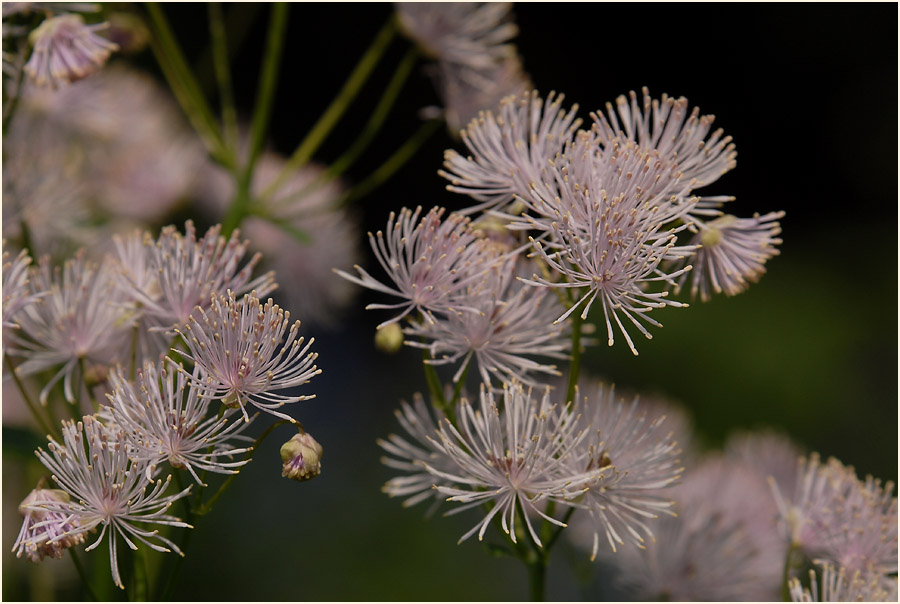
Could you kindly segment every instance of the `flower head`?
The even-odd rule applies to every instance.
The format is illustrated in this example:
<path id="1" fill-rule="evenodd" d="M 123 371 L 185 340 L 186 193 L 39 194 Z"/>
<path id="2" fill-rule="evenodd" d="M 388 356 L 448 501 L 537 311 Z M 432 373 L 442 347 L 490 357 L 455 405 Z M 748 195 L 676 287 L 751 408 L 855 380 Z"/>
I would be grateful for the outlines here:
<path id="1" fill-rule="evenodd" d="M 304 338 L 299 336 L 300 321 L 290 322 L 290 313 L 282 309 L 270 299 L 263 304 L 253 292 L 238 300 L 231 291 L 227 296 L 212 294 L 210 309 L 198 308 L 199 316 L 192 316 L 183 331 L 176 330 L 183 338 L 190 352 L 181 354 L 193 361 L 200 373 L 191 378 L 209 391 L 206 395 L 221 398 L 227 406 L 240 407 L 246 421 L 250 421 L 245 407 L 250 404 L 277 417 L 295 422 L 290 416 L 275 410 L 286 404 L 311 399 L 314 395 L 289 396 L 273 392 L 302 385 L 321 372 L 313 363 L 318 355 L 309 351 L 314 339 L 304 345 Z"/>
<path id="2" fill-rule="evenodd" d="M 207 307 L 211 294 L 224 295 L 228 290 L 239 294 L 253 290 L 264 296 L 275 289 L 274 277 L 271 272 L 254 279 L 250 277 L 261 256 L 257 254 L 241 267 L 241 263 L 249 244 L 240 240 L 237 230 L 227 239 L 220 234 L 220 225 L 213 226 L 199 241 L 192 221 L 186 221 L 184 236 L 173 226 L 165 227 L 157 240 L 145 236 L 143 240 L 144 258 L 121 258 L 128 271 L 122 272 L 121 287 L 131 300 L 139 304 L 152 329 L 166 330 L 185 325 L 197 307 Z M 120 258 L 125 247 L 119 246 Z"/>
<path id="3" fill-rule="evenodd" d="M 79 253 L 74 260 L 67 261 L 62 269 L 51 267 L 48 259 L 42 259 L 32 281 L 32 292 L 43 296 L 41 303 L 30 305 L 19 314 L 20 329 L 13 333 L 13 344 L 9 353 L 26 359 L 16 370 L 21 375 L 27 375 L 59 365 L 57 373 L 47 382 L 40 394 L 41 401 L 45 402 L 52 388 L 63 377 L 66 400 L 75 401 L 74 375 L 81 362 L 109 363 L 116 358 L 129 334 L 128 321 L 123 317 L 118 297 L 113 289 L 110 271 L 107 264 L 96 265 L 85 260 L 84 253 Z"/>
<path id="4" fill-rule="evenodd" d="M 311 479 L 321 474 L 321 461 L 323 448 L 313 437 L 298 426 L 299 433 L 295 435 L 280 447 L 280 453 L 283 463 L 282 476 L 293 480 L 302 481 Z"/>
<path id="5" fill-rule="evenodd" d="M 691 243 L 699 245 L 699 249 L 691 260 L 694 269 L 691 275 L 691 295 L 705 301 L 711 299 L 711 292 L 733 296 L 745 290 L 751 282 L 757 282 L 765 272 L 765 262 L 780 253 L 775 246 L 781 244 L 782 240 L 776 236 L 782 231 L 778 222 L 785 212 L 771 212 L 763 216 L 755 215 L 751 218 L 740 218 L 730 215 L 724 215 L 708 222 L 695 221 L 695 227 L 698 231 Z M 683 274 L 679 280 L 679 286 L 684 283 L 689 275 Z"/>
<path id="6" fill-rule="evenodd" d="M 479 244 L 478 235 L 470 226 L 468 218 L 453 213 L 444 219 L 444 209 L 435 207 L 420 219 L 422 207 L 413 211 L 403 208 L 398 218 L 391 212 L 385 233 L 369 234 L 370 243 L 379 262 L 396 287 L 387 286 L 375 279 L 361 267 L 356 266 L 359 278 L 339 270 L 335 272 L 354 283 L 384 293 L 402 298 L 404 302 L 390 305 L 380 304 L 368 305 L 368 309 L 402 309 L 401 313 L 383 324 L 396 322 L 414 310 L 419 310 L 430 322 L 434 311 L 462 310 L 466 305 L 466 287 L 480 278 L 483 273 L 502 259 L 488 246 Z"/>
<path id="7" fill-rule="evenodd" d="M 32 293 L 28 288 L 31 259 L 26 250 L 21 250 L 14 260 L 9 261 L 9 252 L 4 249 L 2 256 L 2 322 L 4 328 L 17 328 L 19 324 L 15 322 L 16 315 L 25 308 L 36 302 L 42 297 L 42 293 Z M 5 249 L 6 243 L 4 239 L 3 244 Z"/>
<path id="8" fill-rule="evenodd" d="M 39 486 L 30 493 L 19 506 L 19 511 L 25 518 L 13 548 L 18 558 L 24 554 L 33 562 L 37 563 L 48 557 L 61 558 L 65 549 L 84 541 L 84 533 L 72 534 L 77 524 L 77 519 L 64 512 L 47 510 L 40 507 L 42 503 L 51 502 L 66 504 L 70 501 L 70 495 L 64 491 L 56 489 L 46 489 Z"/>
<path id="9" fill-rule="evenodd" d="M 406 343 L 411 346 L 427 349 L 432 357 L 427 362 L 435 365 L 454 364 L 462 359 L 453 381 L 458 381 L 472 362 L 476 360 L 483 383 L 490 384 L 492 375 L 501 382 L 515 380 L 528 385 L 535 385 L 533 374 L 559 375 L 555 365 L 545 364 L 531 358 L 535 356 L 563 359 L 570 344 L 566 329 L 553 323 L 560 310 L 556 298 L 549 294 L 549 290 L 530 287 L 514 279 L 517 260 L 514 256 L 504 263 L 496 265 L 484 274 L 482 280 L 468 288 L 465 303 L 467 310 L 450 311 L 433 315 L 432 321 L 420 320 L 404 330 L 409 338 Z"/>
<path id="10" fill-rule="evenodd" d="M 70 529 L 53 538 L 51 542 L 75 537 L 100 527 L 100 535 L 86 550 L 99 546 L 107 532 L 113 582 L 124 589 L 117 562 L 118 541 L 120 536 L 131 549 L 137 549 L 137 541 L 157 551 L 180 551 L 172 541 L 142 526 L 151 524 L 190 528 L 187 524 L 165 513 L 175 501 L 189 493 L 189 488 L 173 495 L 164 495 L 171 479 L 148 481 L 146 471 L 148 463 L 134 458 L 124 433 L 109 431 L 91 416 L 85 416 L 82 422 L 65 422 L 63 426 L 63 444 L 49 441 L 48 452 L 41 448 L 35 453 L 51 473 L 54 481 L 70 497 L 69 501 L 47 500 L 32 504 L 30 510 L 64 515 L 72 520 Z"/>
<path id="11" fill-rule="evenodd" d="M 546 502 L 553 501 L 568 506 L 588 488 L 580 485 L 593 483 L 608 470 L 604 468 L 583 468 L 573 472 L 566 462 L 588 433 L 570 406 L 561 407 L 550 404 L 549 388 L 540 399 L 516 383 L 504 385 L 502 400 L 497 400 L 491 390 L 483 386 L 478 410 L 463 399 L 458 410 L 458 428 L 446 419 L 439 425 L 439 450 L 455 464 L 455 468 L 446 472 L 425 463 L 430 473 L 449 482 L 451 486 L 436 484 L 436 490 L 462 505 L 449 513 L 455 513 L 493 502 L 490 512 L 459 540 L 465 540 L 477 532 L 481 540 L 493 518 L 499 514 L 502 528 L 516 542 L 517 509 L 521 510 L 529 536 L 540 547 L 542 543 L 530 519 L 535 515 L 559 526 L 566 526 L 563 522 L 547 514 L 541 509 Z"/>
<path id="12" fill-rule="evenodd" d="M 811 569 L 809 573 L 810 580 L 809 587 L 804 587 L 796 576 L 789 580 L 790 595 L 793 602 L 855 602 L 859 601 L 874 602 L 885 602 L 896 601 L 897 591 L 897 578 L 857 570 L 850 573 L 843 567 L 835 568 L 833 564 L 825 563 L 820 565 L 819 580 L 816 571 Z"/>
<path id="13" fill-rule="evenodd" d="M 61 14 L 47 19 L 28 36 L 34 47 L 32 57 L 25 66 L 25 70 L 38 86 L 51 86 L 55 88 L 61 84 L 75 81 L 90 75 L 103 66 L 113 51 L 118 50 L 118 45 L 94 33 L 105 28 L 108 24 L 86 25 L 82 17 L 76 14 Z"/>
<path id="14" fill-rule="evenodd" d="M 224 474 L 235 474 L 248 460 L 233 461 L 233 456 L 251 450 L 247 447 L 238 448 L 229 442 L 241 438 L 239 434 L 247 424 L 243 422 L 229 423 L 228 416 L 208 415 L 210 399 L 202 395 L 196 370 L 192 380 L 176 368 L 166 368 L 164 362 L 145 364 L 134 383 L 127 381 L 118 370 L 111 374 L 112 393 L 107 395 L 110 403 L 110 419 L 117 429 L 126 432 L 135 458 L 147 464 L 148 480 L 159 463 L 167 462 L 174 468 L 186 469 L 198 484 L 203 484 L 197 473 L 197 469 Z"/>
<path id="15" fill-rule="evenodd" d="M 427 55 L 442 62 L 460 65 L 475 70 L 488 68 L 497 61 L 515 52 L 513 45 L 507 43 L 519 32 L 517 26 L 508 20 L 512 3 L 402 3 L 395 4 L 402 30 L 419 45 Z"/>
<path id="16" fill-rule="evenodd" d="M 588 509 L 593 529 L 592 557 L 596 556 L 602 536 L 614 552 L 627 540 L 640 548 L 654 539 L 651 520 L 662 514 L 672 514 L 673 501 L 660 490 L 677 482 L 683 471 L 678 458 L 680 450 L 665 422 L 665 416 L 649 415 L 639 404 L 639 399 L 635 398 L 630 402 L 616 398 L 614 388 L 595 383 L 586 396 L 577 394 L 573 412 L 581 413 L 579 425 L 588 432 L 585 443 L 565 461 L 574 472 L 601 469 L 606 470 L 596 481 L 587 484 L 582 506 Z"/>

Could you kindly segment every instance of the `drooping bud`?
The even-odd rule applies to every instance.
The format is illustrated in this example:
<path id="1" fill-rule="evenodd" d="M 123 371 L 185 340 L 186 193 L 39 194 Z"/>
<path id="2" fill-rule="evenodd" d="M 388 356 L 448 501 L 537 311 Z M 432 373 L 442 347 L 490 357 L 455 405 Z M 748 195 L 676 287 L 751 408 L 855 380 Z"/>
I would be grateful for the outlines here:
<path id="1" fill-rule="evenodd" d="M 375 345 L 381 351 L 390 354 L 398 352 L 402 347 L 404 338 L 401 327 L 396 323 L 390 323 L 377 330 L 375 337 Z"/>
<path id="2" fill-rule="evenodd" d="M 299 481 L 310 480 L 321 473 L 321 460 L 323 452 L 322 446 L 310 435 L 298 426 L 299 433 L 295 435 L 281 447 L 280 452 L 283 463 L 282 476 Z"/>

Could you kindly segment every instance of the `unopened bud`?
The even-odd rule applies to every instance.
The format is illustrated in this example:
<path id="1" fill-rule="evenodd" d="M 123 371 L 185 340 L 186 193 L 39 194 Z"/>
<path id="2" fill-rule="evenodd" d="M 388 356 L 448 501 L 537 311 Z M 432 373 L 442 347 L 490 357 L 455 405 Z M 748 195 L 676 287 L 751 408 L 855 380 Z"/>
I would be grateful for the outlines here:
<path id="1" fill-rule="evenodd" d="M 322 446 L 310 435 L 299 427 L 299 433 L 282 445 L 280 452 L 283 463 L 282 476 L 299 481 L 310 480 L 321 473 L 321 460 L 323 452 Z"/>
<path id="2" fill-rule="evenodd" d="M 84 375 L 85 385 L 91 388 L 105 383 L 108 378 L 108 369 L 106 366 L 99 364 L 95 364 L 86 368 L 86 370 Z"/>
<path id="3" fill-rule="evenodd" d="M 396 323 L 391 323 L 377 330 L 375 337 L 375 343 L 377 348 L 383 352 L 390 354 L 396 353 L 402 348 L 403 342 L 403 335 L 402 328 Z"/>
<path id="4" fill-rule="evenodd" d="M 108 15 L 109 29 L 104 33 L 106 37 L 118 45 L 123 54 L 133 54 L 145 49 L 150 39 L 150 33 L 143 21 L 138 15 L 126 12 L 116 12 Z"/>

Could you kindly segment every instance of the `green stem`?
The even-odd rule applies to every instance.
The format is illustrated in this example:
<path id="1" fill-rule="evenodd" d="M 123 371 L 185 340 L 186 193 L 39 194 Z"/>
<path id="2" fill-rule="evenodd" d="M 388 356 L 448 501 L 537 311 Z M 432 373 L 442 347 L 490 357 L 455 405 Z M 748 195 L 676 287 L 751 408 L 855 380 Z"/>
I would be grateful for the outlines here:
<path id="1" fill-rule="evenodd" d="M 229 8 L 224 17 L 224 27 L 227 41 L 226 56 L 230 59 L 237 54 L 246 38 L 264 3 L 248 2 L 237 2 L 229 4 Z M 216 84 L 215 78 L 214 51 L 211 43 L 204 50 L 194 66 L 200 88 L 205 94 L 212 94 Z"/>
<path id="2" fill-rule="evenodd" d="M 581 333 L 583 321 L 582 314 L 576 311 L 572 316 L 572 357 L 569 372 L 569 377 L 567 387 L 567 394 L 566 402 L 572 402 L 575 396 L 575 392 L 579 377 L 581 360 Z"/>
<path id="3" fill-rule="evenodd" d="M 347 170 L 369 146 L 382 127 L 397 97 L 402 89 L 418 58 L 418 51 L 413 48 L 405 56 L 399 65 L 372 114 L 358 137 L 344 153 L 339 157 L 314 181 L 299 191 L 274 201 L 274 205 L 288 204 L 297 199 L 302 198 L 314 192 Z"/>
<path id="4" fill-rule="evenodd" d="M 81 373 L 82 383 L 92 404 L 93 410 L 96 412 L 99 408 L 99 404 L 95 395 L 93 392 L 93 386 L 88 385 L 85 359 L 83 356 L 78 358 L 80 373 Z"/>
<path id="5" fill-rule="evenodd" d="M 134 583 L 132 596 L 134 601 L 138 601 L 142 602 L 148 600 L 148 577 L 145 550 L 139 548 L 132 552 L 133 576 Z"/>
<path id="6" fill-rule="evenodd" d="M 252 200 L 251 191 L 253 172 L 264 142 L 269 123 L 276 90 L 278 72 L 280 67 L 283 45 L 287 23 L 288 5 L 282 1 L 273 5 L 269 25 L 266 48 L 261 67 L 261 76 L 250 129 L 250 146 L 247 162 L 236 179 L 237 189 L 236 195 L 223 221 L 222 232 L 227 238 L 248 214 Z"/>
<path id="7" fill-rule="evenodd" d="M 562 533 L 565 527 L 559 526 L 554 526 L 555 530 L 551 537 L 547 539 L 544 545 L 544 548 L 548 556 L 551 549 Z M 570 506 L 562 520 L 563 524 L 568 524 L 576 508 Z"/>
<path id="8" fill-rule="evenodd" d="M 546 601 L 546 581 L 547 559 L 546 555 L 538 554 L 533 561 L 527 564 L 529 576 L 530 601 L 541 602 Z"/>
<path id="9" fill-rule="evenodd" d="M 334 206 L 338 208 L 348 205 L 367 194 L 387 180 L 411 158 L 428 138 L 432 135 L 443 122 L 442 120 L 429 120 L 421 125 L 414 135 L 409 139 L 389 158 L 366 178 L 345 194 Z"/>
<path id="10" fill-rule="evenodd" d="M 427 383 L 432 399 L 432 404 L 442 410 L 446 409 L 446 402 L 444 398 L 442 386 L 434 366 L 425 361 L 432 360 L 427 350 L 423 348 L 423 366 Z"/>
<path id="11" fill-rule="evenodd" d="M 257 208 L 250 207 L 249 214 L 259 217 L 278 227 L 302 244 L 309 244 L 311 240 L 310 236 L 304 231 L 298 228 L 289 221 L 270 214 L 263 208 L 255 207 Z"/>
<path id="12" fill-rule="evenodd" d="M 80 560 L 73 549 L 69 548 L 68 550 L 74 565 L 83 585 L 91 599 L 95 601 L 100 601 L 100 599 L 95 592 L 89 580 L 88 579 L 83 566 Z"/>
<path id="13" fill-rule="evenodd" d="M 131 347 L 130 372 L 131 380 L 134 380 L 136 376 L 138 352 L 138 345 L 140 333 L 140 325 L 137 321 L 133 328 Z"/>
<path id="14" fill-rule="evenodd" d="M 30 397 L 25 387 L 17 373 L 15 366 L 11 358 L 6 351 L 3 352 L 4 360 L 8 367 L 19 392 L 41 429 L 47 434 L 61 441 L 61 435 L 59 431 L 52 428 L 53 424 L 52 419 L 48 422 Z"/>
<path id="15" fill-rule="evenodd" d="M 194 512 L 198 515 L 204 515 L 210 512 L 215 503 L 224 493 L 230 486 L 238 474 L 232 474 L 223 483 L 218 490 L 205 504 Z M 251 450 L 246 457 L 246 461 L 251 460 L 255 452 L 269 434 L 276 428 L 282 425 L 292 423 L 287 420 L 279 420 L 267 428 L 254 443 Z"/>
<path id="16" fill-rule="evenodd" d="M 179 103 L 193 126 L 200 136 L 211 155 L 226 166 L 233 167 L 235 158 L 228 153 L 214 116 L 175 39 L 164 13 L 156 2 L 150 2 L 146 4 L 152 28 L 151 47 L 163 72 Z"/>
<path id="17" fill-rule="evenodd" d="M 236 156 L 239 145 L 238 125 L 229 65 L 226 31 L 221 3 L 213 2 L 208 5 L 209 22 L 213 63 L 219 95 L 226 145 Z"/>
<path id="18" fill-rule="evenodd" d="M 294 171 L 306 164 L 328 135 L 360 91 L 389 45 L 396 31 L 396 18 L 392 15 L 388 22 L 380 30 L 372 44 L 364 54 L 337 95 L 295 150 L 279 174 L 266 188 L 261 194 L 261 198 L 268 199 L 284 185 Z"/>
<path id="19" fill-rule="evenodd" d="M 176 557 L 171 572 L 167 573 L 167 579 L 163 591 L 162 599 L 166 600 L 170 600 L 173 594 L 186 552 L 193 530 L 185 529 L 181 532 L 179 547 L 181 555 Z M 188 503 L 188 497 L 181 499 L 185 512 L 185 516 L 184 520 L 188 525 L 193 525 L 193 514 L 192 505 Z M 181 478 L 180 472 L 176 471 L 173 475 L 179 493 L 185 489 Z M 198 485 L 197 493 L 195 499 L 198 504 L 202 498 L 202 493 L 203 489 L 202 485 Z"/>
<path id="20" fill-rule="evenodd" d="M 8 131 L 8 126 L 14 113 L 21 95 L 22 82 L 24 70 L 25 58 L 27 55 L 27 41 L 23 39 L 19 41 L 19 47 L 16 59 L 14 82 L 12 83 L 13 91 L 11 96 L 5 99 L 3 110 L 2 123 L 2 136 L 4 139 Z"/>
<path id="21" fill-rule="evenodd" d="M 792 543 L 788 549 L 785 560 L 781 585 L 781 591 L 782 601 L 789 602 L 792 600 L 790 593 L 789 581 L 790 577 L 790 571 L 793 565 L 793 558 L 798 550 Z"/>

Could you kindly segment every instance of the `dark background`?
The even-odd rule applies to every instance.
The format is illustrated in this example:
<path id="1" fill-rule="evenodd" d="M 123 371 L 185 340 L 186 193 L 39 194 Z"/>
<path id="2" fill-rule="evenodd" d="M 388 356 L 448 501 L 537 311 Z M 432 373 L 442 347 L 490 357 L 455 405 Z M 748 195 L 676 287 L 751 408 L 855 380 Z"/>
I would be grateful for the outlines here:
<path id="1" fill-rule="evenodd" d="M 887 480 L 897 479 L 897 5 L 551 4 L 517 4 L 518 44 L 527 71 L 542 94 L 555 89 L 581 105 L 581 117 L 632 89 L 687 97 L 735 138 L 739 166 L 703 192 L 736 195 L 730 211 L 740 216 L 784 209 L 782 255 L 772 260 L 762 281 L 737 297 L 656 312 L 665 327 L 640 344 L 637 358 L 621 345 L 588 349 L 586 368 L 625 387 L 661 393 L 684 404 L 694 416 L 699 438 L 714 447 L 733 429 L 772 426 L 789 433 L 800 445 Z M 405 509 L 378 491 L 392 473 L 380 464 L 376 439 L 397 430 L 392 410 L 425 386 L 417 353 L 409 349 L 391 358 L 373 350 L 374 326 L 386 317 L 362 307 L 377 297 L 363 293 L 336 330 L 315 332 L 323 375 L 313 381 L 318 397 L 293 412 L 325 447 L 322 477 L 300 485 L 280 478 L 277 448 L 290 434 L 267 441 L 228 494 L 194 532 L 176 600 L 519 600 L 527 598 L 526 574 L 515 560 L 489 558 L 474 539 L 457 547 L 457 538 L 477 520 L 472 514 L 423 520 L 424 507 Z M 271 147 L 288 155 L 330 101 L 393 8 L 387 4 L 293 4 L 272 125 Z M 388 212 L 406 205 L 465 207 L 467 199 L 447 192 L 438 173 L 446 147 L 462 148 L 441 129 L 393 179 L 356 205 L 365 230 L 383 228 Z M 418 128 L 417 110 L 439 103 L 428 78 L 417 69 L 375 143 L 347 176 L 360 181 Z M 316 156 L 324 163 L 337 157 L 355 137 L 409 43 L 398 37 L 350 111 Z M 233 63 L 238 105 L 247 118 L 252 108 L 269 7 L 261 4 L 246 11 L 249 34 Z M 169 3 L 163 7 L 189 57 L 196 61 L 207 45 L 206 6 Z M 550 599 L 590 599 L 578 576 L 591 571 L 583 554 L 559 548 L 549 581 Z M 22 582 L 15 582 L 3 596 L 28 597 Z M 136 59 L 153 69 L 152 55 Z M 245 8 L 227 4 L 225 13 Z M 565 568 L 571 559 L 580 572 Z"/>

